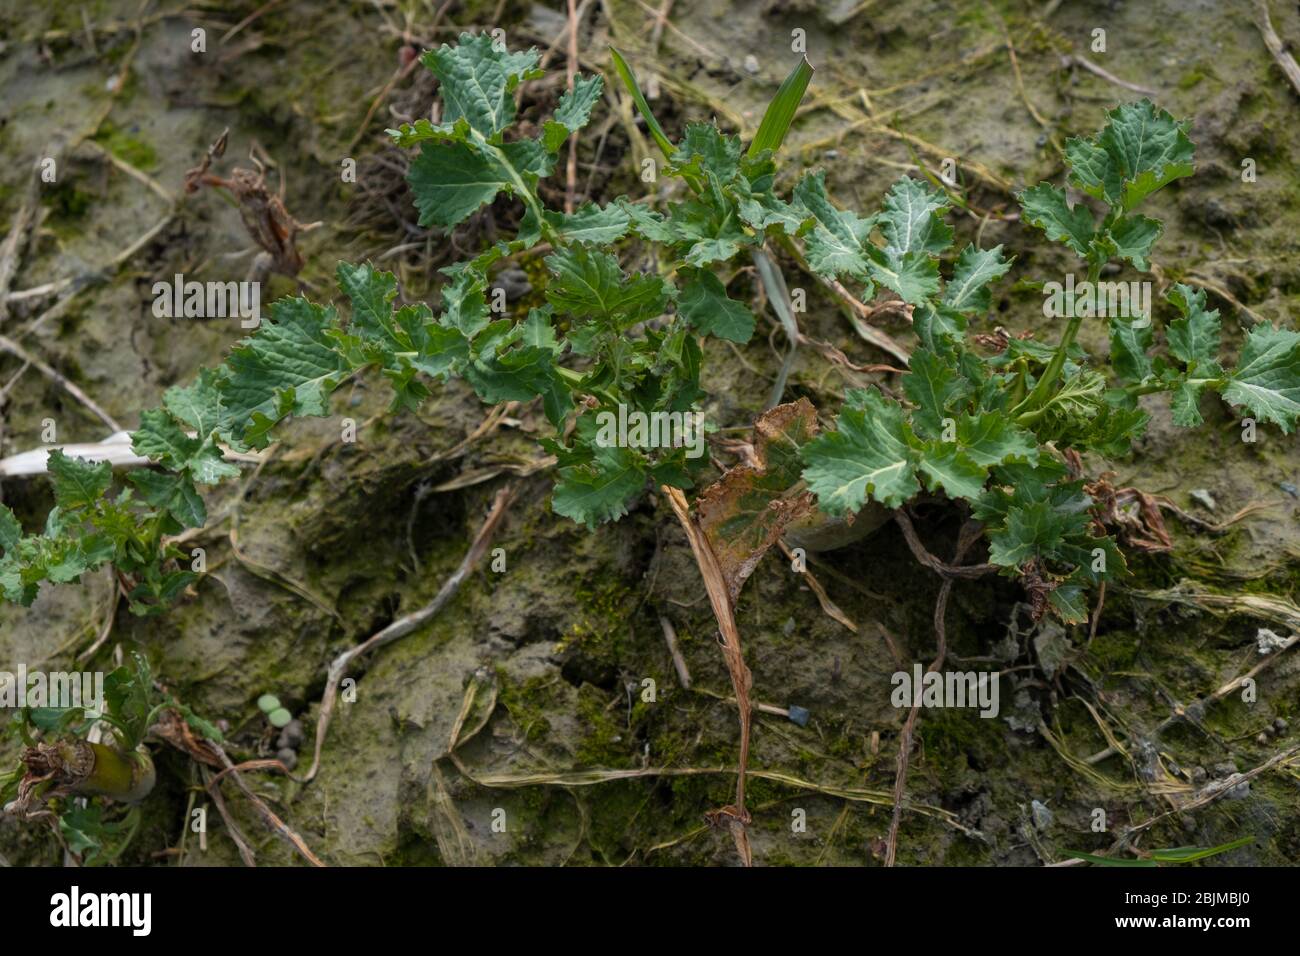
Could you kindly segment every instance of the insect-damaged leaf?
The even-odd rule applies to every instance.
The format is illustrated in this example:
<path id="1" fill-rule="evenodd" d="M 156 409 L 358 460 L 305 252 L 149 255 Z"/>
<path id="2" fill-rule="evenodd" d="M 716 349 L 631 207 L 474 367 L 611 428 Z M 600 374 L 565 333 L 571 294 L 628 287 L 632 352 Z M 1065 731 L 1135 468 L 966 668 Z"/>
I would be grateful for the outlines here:
<path id="1" fill-rule="evenodd" d="M 778 540 L 789 523 L 813 510 L 813 496 L 805 490 L 796 490 L 802 468 L 800 449 L 817 434 L 816 411 L 807 399 L 777 406 L 764 413 L 755 423 L 752 463 L 734 467 L 698 497 L 695 512 L 718 560 L 734 602 L 744 582 L 767 550 Z"/>

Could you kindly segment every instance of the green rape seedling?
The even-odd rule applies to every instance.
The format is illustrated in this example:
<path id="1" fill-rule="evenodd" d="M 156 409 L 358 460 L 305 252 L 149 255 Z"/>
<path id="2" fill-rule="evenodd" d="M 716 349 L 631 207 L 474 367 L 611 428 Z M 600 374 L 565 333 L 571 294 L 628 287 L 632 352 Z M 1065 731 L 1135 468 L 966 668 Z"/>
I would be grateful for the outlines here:
<path id="1" fill-rule="evenodd" d="M 867 216 L 834 203 L 823 170 L 805 171 L 788 191 L 779 187 L 775 158 L 813 73 L 805 61 L 795 66 L 749 145 L 709 123 L 689 124 L 675 143 L 654 117 L 625 58 L 613 50 L 613 63 L 663 156 L 658 170 L 686 187 L 659 209 L 627 196 L 565 212 L 547 208 L 537 184 L 555 172 L 560 147 L 587 124 L 603 93 L 603 78 L 578 76 L 550 117 L 523 130 L 515 116 L 518 85 L 540 76 L 538 51 L 509 52 L 485 36 L 467 35 L 421 57 L 440 82 L 441 123 L 423 119 L 388 131 L 394 142 L 413 151 L 408 178 L 421 225 L 451 230 L 491 203 L 517 203 L 517 230 L 446 269 L 439 306 L 401 303 L 396 278 L 367 264 L 340 263 L 335 275 L 347 308 L 284 298 L 222 366 L 167 392 L 162 407 L 143 413 L 133 445 L 159 467 L 133 474 L 115 495 L 109 468 L 51 455 L 56 505 L 41 533 L 24 534 L 13 514 L 0 506 L 0 590 L 8 600 L 29 604 L 42 581 L 63 582 L 110 562 L 133 584 L 131 610 L 149 614 L 175 597 L 194 578 L 164 539 L 207 520 L 200 489 L 237 475 L 221 450 L 265 448 L 288 417 L 328 415 L 331 393 L 360 372 L 378 373 L 389 383 L 392 409 L 417 408 L 447 378 L 462 378 L 485 403 L 537 401 L 555 431 L 541 443 L 557 460 L 552 510 L 590 528 L 622 517 L 650 483 L 691 489 L 703 466 L 682 447 L 623 447 L 598 441 L 601 412 L 694 413 L 706 398 L 700 379 L 708 336 L 742 345 L 753 336 L 757 320 L 745 296 L 732 295 L 737 258 L 793 247 L 815 273 L 844 284 L 865 301 L 883 292 L 910 306 L 917 343 L 897 398 L 874 388 L 849 391 L 831 429 L 817 432 L 814 410 L 788 410 L 780 466 L 761 474 L 762 501 L 791 503 L 808 493 L 825 516 L 850 516 L 872 503 L 897 509 L 924 492 L 962 500 L 983 527 L 990 561 L 1011 576 L 1030 573 L 1063 620 L 1084 619 L 1086 589 L 1125 568 L 1120 551 L 1094 520 L 1093 501 L 1064 463 L 1067 450 L 1123 456 L 1147 424 L 1138 396 L 1168 391 L 1178 425 L 1197 426 L 1207 391 L 1288 434 L 1300 418 L 1300 334 L 1262 324 L 1250 330 L 1234 370 L 1222 364 L 1220 319 L 1200 290 L 1176 283 L 1165 296 L 1163 332 L 1149 317 L 1109 319 L 1110 368 L 1089 358 L 1075 342 L 1085 317 L 1071 316 L 1057 345 L 1014 339 L 992 356 L 968 331 L 991 307 L 991 288 L 1013 265 L 1001 248 L 955 247 L 948 194 L 919 179 L 904 176 L 890 188 L 879 210 Z M 1162 225 L 1138 211 L 1154 192 L 1193 172 L 1193 148 L 1183 124 L 1144 99 L 1112 110 L 1098 135 L 1066 143 L 1069 184 L 1087 199 L 1072 201 L 1062 187 L 1044 182 L 1020 192 L 1021 220 L 1078 256 L 1093 284 L 1111 262 L 1147 271 Z M 499 314 L 489 306 L 494 267 L 534 254 L 545 269 L 542 301 L 522 315 Z M 631 243 L 654 252 L 648 272 L 625 270 L 618 253 Z M 714 500 L 715 546 L 747 522 L 719 512 Z M 761 522 L 754 548 L 768 547 L 782 528 Z"/>

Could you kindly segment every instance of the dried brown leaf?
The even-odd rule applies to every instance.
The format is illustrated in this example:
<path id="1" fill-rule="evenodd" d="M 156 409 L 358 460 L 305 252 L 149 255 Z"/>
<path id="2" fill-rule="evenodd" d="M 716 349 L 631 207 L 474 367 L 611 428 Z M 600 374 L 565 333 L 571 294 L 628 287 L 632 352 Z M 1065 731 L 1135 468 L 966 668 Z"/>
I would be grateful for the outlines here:
<path id="1" fill-rule="evenodd" d="M 806 398 L 769 409 L 756 422 L 751 460 L 730 470 L 700 495 L 695 504 L 696 519 L 708 538 L 734 604 L 742 585 L 765 553 L 777 541 L 789 523 L 811 512 L 815 498 L 802 487 L 799 449 L 817 434 L 816 410 Z"/>

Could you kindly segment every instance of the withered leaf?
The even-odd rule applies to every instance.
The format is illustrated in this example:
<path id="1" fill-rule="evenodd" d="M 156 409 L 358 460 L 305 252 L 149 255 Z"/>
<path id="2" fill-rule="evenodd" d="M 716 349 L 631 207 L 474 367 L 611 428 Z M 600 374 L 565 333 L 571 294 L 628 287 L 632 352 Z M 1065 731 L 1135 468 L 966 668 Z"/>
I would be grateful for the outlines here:
<path id="1" fill-rule="evenodd" d="M 753 449 L 749 462 L 731 469 L 701 494 L 696 502 L 697 519 L 715 553 L 734 602 L 742 586 L 765 552 L 778 540 L 789 523 L 811 512 L 815 498 L 801 485 L 800 447 L 817 435 L 816 410 L 806 398 L 769 409 L 755 423 Z"/>

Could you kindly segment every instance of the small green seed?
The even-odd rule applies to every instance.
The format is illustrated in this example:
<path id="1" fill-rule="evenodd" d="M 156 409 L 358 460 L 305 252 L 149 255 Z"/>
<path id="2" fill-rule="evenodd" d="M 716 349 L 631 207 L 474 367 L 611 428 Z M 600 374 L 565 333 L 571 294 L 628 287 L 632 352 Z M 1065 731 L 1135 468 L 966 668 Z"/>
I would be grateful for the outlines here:
<path id="1" fill-rule="evenodd" d="M 292 721 L 292 714 L 286 709 L 282 707 L 278 707 L 268 714 L 268 720 L 275 728 L 283 728 Z"/>
<path id="2" fill-rule="evenodd" d="M 269 714 L 274 711 L 281 708 L 281 703 L 275 695 L 267 693 L 258 698 L 258 707 L 264 713 Z"/>

